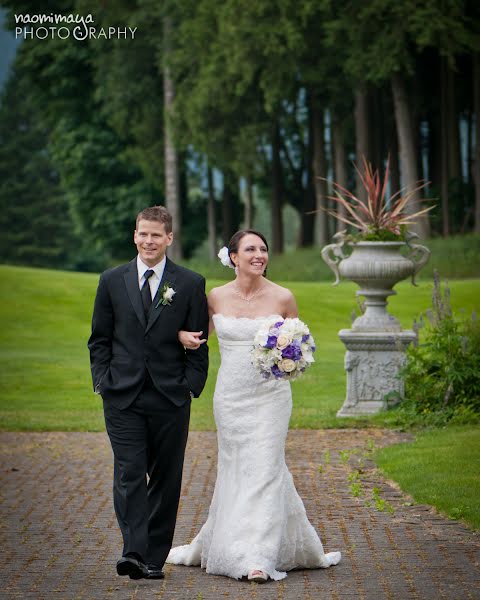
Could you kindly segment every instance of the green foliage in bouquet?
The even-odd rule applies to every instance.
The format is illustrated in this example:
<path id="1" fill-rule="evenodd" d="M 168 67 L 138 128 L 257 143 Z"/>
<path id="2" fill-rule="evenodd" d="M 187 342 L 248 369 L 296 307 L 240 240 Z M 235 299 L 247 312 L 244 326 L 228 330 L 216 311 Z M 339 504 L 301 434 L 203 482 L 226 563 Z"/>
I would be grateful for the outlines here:
<path id="1" fill-rule="evenodd" d="M 439 425 L 449 421 L 460 422 L 480 421 L 480 325 L 474 312 L 471 317 L 465 315 L 458 317 L 453 314 L 450 303 L 450 290 L 445 284 L 443 294 L 439 274 L 435 271 L 432 298 L 432 308 L 425 312 L 426 322 L 422 317 L 420 323 L 413 326 L 418 330 L 423 328 L 423 332 L 419 332 L 420 342 L 407 350 L 407 362 L 401 374 L 405 377 L 405 398 L 400 409 L 405 415 L 410 414 L 413 420 L 423 420 L 426 424 Z"/>

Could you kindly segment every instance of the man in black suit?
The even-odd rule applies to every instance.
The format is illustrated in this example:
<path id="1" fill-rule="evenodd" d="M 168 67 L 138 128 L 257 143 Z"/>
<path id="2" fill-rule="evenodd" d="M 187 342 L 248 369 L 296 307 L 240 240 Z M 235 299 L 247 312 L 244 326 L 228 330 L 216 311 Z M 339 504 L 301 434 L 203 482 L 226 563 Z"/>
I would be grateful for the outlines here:
<path id="1" fill-rule="evenodd" d="M 197 351 L 186 350 L 179 342 L 178 333 L 181 329 L 208 333 L 208 313 L 204 277 L 171 262 L 164 253 L 173 240 L 171 216 L 163 206 L 157 206 L 143 209 L 137 217 L 134 239 L 139 255 L 132 261 L 101 274 L 94 306 L 91 335 L 88 343 L 94 391 L 102 395 L 106 426 L 114 454 L 114 505 L 124 544 L 122 557 L 117 563 L 117 573 L 134 579 L 163 577 L 162 568 L 172 544 L 180 493 L 185 446 L 187 441 L 191 398 L 199 396 L 205 384 L 208 367 L 208 347 L 202 343 Z"/>

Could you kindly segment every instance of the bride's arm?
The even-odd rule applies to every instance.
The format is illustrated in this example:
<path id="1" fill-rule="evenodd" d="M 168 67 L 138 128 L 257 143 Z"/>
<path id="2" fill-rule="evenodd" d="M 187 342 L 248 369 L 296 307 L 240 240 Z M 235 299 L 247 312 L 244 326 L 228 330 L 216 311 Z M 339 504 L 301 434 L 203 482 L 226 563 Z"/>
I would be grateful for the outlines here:
<path id="1" fill-rule="evenodd" d="M 216 312 L 215 307 L 215 301 L 217 293 L 217 289 L 213 288 L 209 293 L 207 297 L 208 306 L 209 314 L 209 335 L 214 331 L 214 327 L 213 316 Z"/>
<path id="2" fill-rule="evenodd" d="M 294 318 L 298 317 L 298 309 L 296 301 L 294 296 L 288 289 L 288 293 L 285 298 L 284 310 L 283 314 L 285 318 Z"/>

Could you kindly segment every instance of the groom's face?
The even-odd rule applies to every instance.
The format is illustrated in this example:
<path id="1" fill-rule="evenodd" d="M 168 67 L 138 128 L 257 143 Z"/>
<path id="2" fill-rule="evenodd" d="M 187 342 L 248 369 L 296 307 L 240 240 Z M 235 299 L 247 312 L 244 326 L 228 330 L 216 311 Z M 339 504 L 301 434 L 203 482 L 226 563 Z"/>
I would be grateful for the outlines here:
<path id="1" fill-rule="evenodd" d="M 145 220 L 141 219 L 138 223 L 137 228 L 134 233 L 134 241 L 141 259 L 147 266 L 152 267 L 161 262 L 166 252 L 166 248 L 172 244 L 173 238 L 173 232 L 167 233 L 165 230 L 165 224 L 158 221 Z"/>

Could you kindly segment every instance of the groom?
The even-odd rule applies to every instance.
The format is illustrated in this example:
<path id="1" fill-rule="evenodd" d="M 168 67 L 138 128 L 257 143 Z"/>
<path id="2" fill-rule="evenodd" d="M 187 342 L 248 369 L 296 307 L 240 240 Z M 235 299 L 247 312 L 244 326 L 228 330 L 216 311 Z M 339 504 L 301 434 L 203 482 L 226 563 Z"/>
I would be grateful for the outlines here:
<path id="1" fill-rule="evenodd" d="M 137 216 L 134 240 L 139 254 L 131 262 L 104 272 L 100 278 L 93 312 L 92 332 L 88 343 L 94 391 L 102 396 L 106 426 L 114 454 L 114 507 L 124 543 L 122 557 L 117 563 L 117 573 L 135 579 L 164 577 L 162 569 L 172 543 L 180 492 L 185 447 L 187 440 L 191 398 L 199 396 L 205 384 L 208 367 L 208 349 L 206 343 L 194 351 L 184 349 L 177 337 L 180 329 L 208 333 L 208 311 L 205 293 L 205 279 L 198 274 L 175 264 L 166 257 L 166 250 L 173 242 L 172 217 L 163 206 L 155 206 L 142 210 Z"/>

